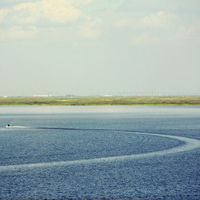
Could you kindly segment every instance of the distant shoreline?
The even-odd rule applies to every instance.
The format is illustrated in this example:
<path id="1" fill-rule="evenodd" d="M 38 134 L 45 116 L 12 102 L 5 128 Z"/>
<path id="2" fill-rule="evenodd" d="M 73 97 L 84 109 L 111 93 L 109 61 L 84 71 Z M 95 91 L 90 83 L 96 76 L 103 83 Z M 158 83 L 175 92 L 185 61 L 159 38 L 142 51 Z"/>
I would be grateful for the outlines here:
<path id="1" fill-rule="evenodd" d="M 68 106 L 94 106 L 109 105 L 107 106 L 116 105 L 200 105 L 200 96 L 91 96 L 83 97 L 79 96 L 67 97 L 47 96 L 41 97 L 36 96 L 38 97 L 0 97 L 0 106 L 45 106 L 49 105 Z"/>

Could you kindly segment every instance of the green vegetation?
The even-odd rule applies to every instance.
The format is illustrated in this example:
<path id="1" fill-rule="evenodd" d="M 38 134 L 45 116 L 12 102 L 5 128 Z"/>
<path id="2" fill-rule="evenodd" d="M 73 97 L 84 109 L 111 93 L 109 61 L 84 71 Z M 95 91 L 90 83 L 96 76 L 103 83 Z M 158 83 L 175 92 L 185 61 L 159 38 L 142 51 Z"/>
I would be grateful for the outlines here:
<path id="1" fill-rule="evenodd" d="M 124 96 L 126 97 L 118 96 L 100 96 L 82 97 L 78 97 L 74 96 L 76 97 L 0 97 L 0 106 L 17 105 L 71 105 L 200 105 L 200 96 L 166 96 L 162 97 L 146 96 L 148 97 L 140 96 Z"/>

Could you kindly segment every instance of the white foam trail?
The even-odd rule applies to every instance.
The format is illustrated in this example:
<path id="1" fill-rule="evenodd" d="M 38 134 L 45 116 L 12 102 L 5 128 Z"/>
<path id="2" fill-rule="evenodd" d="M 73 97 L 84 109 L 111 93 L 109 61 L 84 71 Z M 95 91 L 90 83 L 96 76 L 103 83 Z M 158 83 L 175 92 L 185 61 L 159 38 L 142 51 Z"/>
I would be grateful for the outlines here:
<path id="1" fill-rule="evenodd" d="M 184 144 L 180 146 L 165 150 L 154 152 L 140 154 L 128 155 L 120 156 L 106 157 L 90 159 L 79 160 L 69 161 L 63 161 L 44 163 L 24 164 L 16 165 L 0 166 L 0 171 L 11 170 L 18 170 L 24 168 L 46 167 L 61 166 L 65 166 L 79 164 L 85 164 L 100 163 L 104 162 L 121 161 L 135 159 L 144 158 L 154 156 L 161 156 L 165 155 L 170 154 L 192 150 L 198 148 L 200 148 L 200 140 L 192 139 L 184 137 L 167 135 L 156 134 L 144 133 L 133 133 L 135 134 L 139 134 L 155 136 L 170 138 L 182 141 L 184 142 Z"/>
<path id="2" fill-rule="evenodd" d="M 23 126 L 10 126 L 5 128 L 12 129 L 30 129 L 35 127 Z"/>

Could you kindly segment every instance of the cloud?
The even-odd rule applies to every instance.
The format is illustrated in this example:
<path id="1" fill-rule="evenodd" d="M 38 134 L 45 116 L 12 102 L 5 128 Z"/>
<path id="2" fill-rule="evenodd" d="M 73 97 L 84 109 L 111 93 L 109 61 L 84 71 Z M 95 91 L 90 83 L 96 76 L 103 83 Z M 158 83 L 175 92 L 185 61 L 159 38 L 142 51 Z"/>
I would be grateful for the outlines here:
<path id="1" fill-rule="evenodd" d="M 156 38 L 151 35 L 149 34 L 151 33 L 142 33 L 142 34 L 138 36 L 134 36 L 133 39 L 133 44 L 149 44 L 157 40 Z"/>
<path id="2" fill-rule="evenodd" d="M 113 23 L 113 26 L 119 28 L 121 28 L 129 26 L 133 24 L 133 20 L 131 19 L 123 19 L 119 20 Z"/>
<path id="3" fill-rule="evenodd" d="M 145 17 L 138 21 L 137 26 L 137 27 L 142 28 L 154 28 L 163 27 L 167 26 L 170 22 L 171 17 L 164 12 L 160 11 L 161 12 L 158 12 L 147 17 Z"/>
<path id="4" fill-rule="evenodd" d="M 35 3 L 22 3 L 12 8 L 12 15 L 11 17 L 13 22 L 19 24 L 32 24 L 37 22 L 41 17 L 41 13 L 39 7 L 40 6 Z"/>
<path id="5" fill-rule="evenodd" d="M 103 22 L 98 18 L 92 19 L 91 17 L 87 17 L 85 23 L 78 28 L 79 35 L 85 38 L 92 39 L 96 39 L 100 37 L 101 35 L 101 31 L 99 29 Z"/>
<path id="6" fill-rule="evenodd" d="M 177 38 L 181 40 L 189 40 L 200 41 L 200 22 L 197 22 L 199 23 L 188 25 L 190 26 L 182 26 L 178 29 L 177 34 Z"/>
<path id="7" fill-rule="evenodd" d="M 6 31 L 1 31 L 0 34 L 0 38 L 3 39 L 7 38 L 10 39 L 32 39 L 38 36 L 39 35 L 39 31 L 36 27 L 32 26 L 26 27 L 26 28 L 19 26 L 15 26 Z"/>
<path id="8" fill-rule="evenodd" d="M 41 31 L 41 24 L 51 25 L 52 29 L 55 32 L 62 29 L 62 36 L 66 38 L 66 32 L 69 37 L 78 31 L 78 35 L 83 38 L 94 39 L 100 37 L 101 33 L 100 26 L 102 22 L 99 18 L 85 17 L 81 10 L 81 5 L 86 5 L 93 2 L 98 0 L 39 0 L 37 1 L 19 3 L 13 7 L 4 9 L 0 9 L 0 24 L 4 23 L 4 29 L 1 29 L 0 37 L 6 39 L 21 39 L 34 38 L 38 36 L 42 33 L 49 35 L 49 27 L 43 27 Z M 73 25 L 71 26 L 59 28 L 56 24 L 63 24 L 66 23 L 70 23 Z"/>
<path id="9" fill-rule="evenodd" d="M 77 4 L 88 4 L 99 0 L 74 0 L 73 2 Z"/>
<path id="10" fill-rule="evenodd" d="M 81 11 L 77 8 L 74 6 L 75 2 L 74 0 L 40 0 L 38 1 L 25 3 L 21 3 L 11 8 L 7 9 L 0 9 L 0 23 L 4 20 L 8 20 L 10 22 L 14 22 L 18 24 L 32 24 L 42 20 L 46 20 L 50 22 L 57 23 L 64 23 L 68 22 L 75 21 L 81 16 Z M 88 0 L 85 2 L 78 0 L 79 4 L 84 3 L 85 4 L 91 2 Z"/>
<path id="11" fill-rule="evenodd" d="M 4 22 L 7 15 L 9 15 L 12 11 L 9 9 L 0 9 L 0 23 Z"/>
<path id="12" fill-rule="evenodd" d="M 52 22 L 60 23 L 64 23 L 70 21 L 74 21 L 78 19 L 81 15 L 81 12 L 76 8 L 71 5 L 71 1 L 61 0 L 42 0 L 41 3 L 41 5 L 43 13 L 43 17 L 51 21 Z"/>

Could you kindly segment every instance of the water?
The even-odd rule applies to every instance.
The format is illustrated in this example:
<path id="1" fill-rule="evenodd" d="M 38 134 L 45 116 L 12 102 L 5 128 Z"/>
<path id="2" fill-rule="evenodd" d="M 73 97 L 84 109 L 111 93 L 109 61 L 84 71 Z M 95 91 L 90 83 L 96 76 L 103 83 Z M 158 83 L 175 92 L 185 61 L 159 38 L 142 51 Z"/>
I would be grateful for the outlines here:
<path id="1" fill-rule="evenodd" d="M 90 199 L 100 199 L 105 198 L 110 199 L 200 199 L 200 122 L 200 106 L 113 106 L 69 107 L 60 106 L 20 107 L 15 107 L 0 107 L 0 199 L 75 199 L 79 198 Z M 6 123 L 11 123 L 15 128 L 5 128 Z"/>

